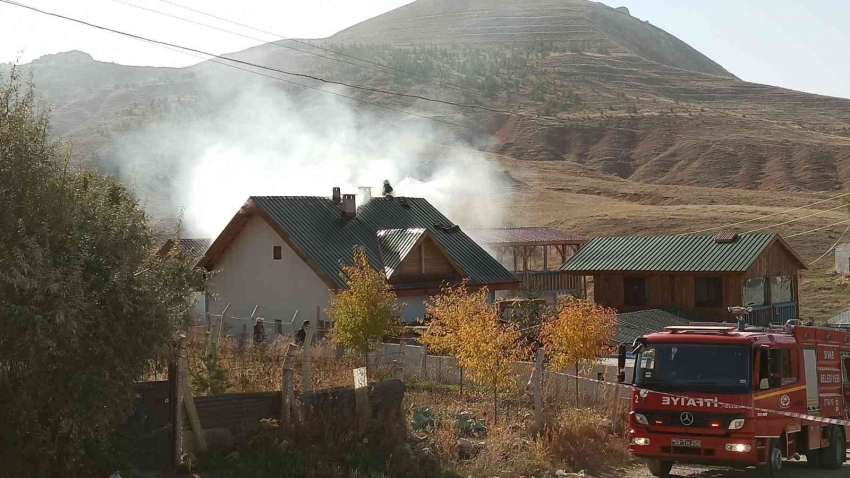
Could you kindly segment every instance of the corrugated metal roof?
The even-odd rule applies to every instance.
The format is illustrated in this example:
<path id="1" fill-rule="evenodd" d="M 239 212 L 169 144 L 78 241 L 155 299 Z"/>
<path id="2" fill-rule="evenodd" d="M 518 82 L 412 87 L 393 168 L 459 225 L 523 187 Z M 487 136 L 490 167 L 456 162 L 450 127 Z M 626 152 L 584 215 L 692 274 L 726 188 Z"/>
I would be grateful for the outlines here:
<path id="1" fill-rule="evenodd" d="M 357 217 L 345 220 L 342 215 L 342 206 L 325 197 L 300 197 L 264 196 L 250 198 L 267 215 L 288 238 L 316 267 L 325 277 L 339 288 L 344 288 L 344 283 L 340 277 L 341 264 L 352 264 L 352 252 L 355 246 L 363 246 L 371 264 L 379 270 L 385 268 L 377 233 L 382 230 L 422 228 L 427 231 L 431 238 L 441 246 L 466 276 L 471 284 L 515 284 L 518 280 L 462 231 L 454 225 L 424 198 L 375 198 L 357 209 Z"/>
<path id="2" fill-rule="evenodd" d="M 478 243 L 484 245 L 514 244 L 527 243 L 538 243 L 561 244 L 567 243 L 582 244 L 588 242 L 588 237 L 584 234 L 563 232 L 554 228 L 544 227 L 508 227 L 506 228 L 478 229 L 472 229 L 467 231 L 468 235 Z"/>
<path id="3" fill-rule="evenodd" d="M 661 331 L 668 326 L 676 326 L 689 325 L 690 321 L 686 319 L 660 309 L 647 310 L 617 314 L 618 324 L 614 335 L 614 339 L 617 343 L 624 344 L 631 344 L 639 337 L 648 334 Z"/>
<path id="4" fill-rule="evenodd" d="M 846 310 L 832 318 L 828 320 L 828 324 L 832 326 L 846 327 L 850 327 L 850 310 Z"/>
<path id="5" fill-rule="evenodd" d="M 377 231 L 377 235 L 380 246 L 386 276 L 389 280 L 395 270 L 423 236 L 427 231 L 423 228 L 410 228 L 406 229 L 399 229 L 381 230 Z"/>
<path id="6" fill-rule="evenodd" d="M 654 271 L 677 272 L 742 272 L 747 270 L 756 259 L 777 236 L 773 234 L 742 234 L 733 243 L 717 243 L 712 235 L 637 236 L 601 237 L 592 240 L 580 250 L 560 268 L 564 271 L 589 272 L 600 271 Z"/>
<path id="7" fill-rule="evenodd" d="M 211 243 L 210 239 L 202 238 L 184 238 L 182 239 L 171 239 L 167 240 L 160 250 L 158 254 L 163 255 L 167 254 L 176 246 L 178 252 L 190 258 L 202 257 L 210 245 Z"/>

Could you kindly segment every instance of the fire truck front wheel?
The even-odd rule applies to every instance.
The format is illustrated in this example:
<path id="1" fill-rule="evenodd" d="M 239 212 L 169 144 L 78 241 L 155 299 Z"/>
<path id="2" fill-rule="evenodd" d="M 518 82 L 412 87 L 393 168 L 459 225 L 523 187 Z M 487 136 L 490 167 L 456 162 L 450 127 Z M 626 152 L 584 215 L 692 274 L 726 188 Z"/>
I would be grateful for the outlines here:
<path id="1" fill-rule="evenodd" d="M 652 460 L 648 460 L 647 465 L 649 470 L 652 475 L 659 478 L 665 478 L 669 477 L 671 471 L 673 466 L 673 461 Z"/>
<path id="2" fill-rule="evenodd" d="M 772 439 L 769 443 L 767 461 L 764 467 L 764 476 L 767 478 L 777 478 L 780 474 L 782 468 L 783 460 L 782 453 L 779 444 L 779 440 Z"/>

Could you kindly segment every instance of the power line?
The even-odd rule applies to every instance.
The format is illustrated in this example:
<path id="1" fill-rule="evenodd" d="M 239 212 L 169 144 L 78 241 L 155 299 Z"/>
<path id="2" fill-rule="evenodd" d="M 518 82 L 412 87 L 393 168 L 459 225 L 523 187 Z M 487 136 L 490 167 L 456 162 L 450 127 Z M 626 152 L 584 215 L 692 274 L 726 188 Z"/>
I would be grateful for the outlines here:
<path id="1" fill-rule="evenodd" d="M 323 55 L 309 51 L 296 48 L 279 43 L 275 41 L 270 41 L 230 30 L 211 25 L 146 7 L 119 0 L 110 0 L 114 2 L 160 15 L 201 26 L 234 35 L 268 44 L 329 60 L 343 63 L 357 67 L 406 78 L 411 79 L 423 78 L 438 81 L 440 81 L 435 79 L 407 73 L 403 74 L 394 73 L 390 71 L 386 71 L 386 67 L 381 68 L 363 65 L 348 61 Z M 469 89 L 450 84 L 439 83 L 442 85 L 461 90 L 470 91 L 474 91 Z M 307 42 L 300 42 L 309 45 Z"/>
<path id="2" fill-rule="evenodd" d="M 181 49 L 240 64 L 292 76 L 304 78 L 324 83 L 338 85 L 358 90 L 443 104 L 456 107 L 471 109 L 477 109 L 490 112 L 535 118 L 534 116 L 483 106 L 459 103 L 431 98 L 420 95 L 401 93 L 375 88 L 356 85 L 340 81 L 326 79 L 318 76 L 294 72 L 219 55 L 202 50 L 146 37 L 103 26 L 55 13 L 46 11 L 10 0 L 0 0 L 0 2 L 28 9 L 40 13 L 85 25 L 90 27 L 144 41 Z"/>
<path id="3" fill-rule="evenodd" d="M 809 234 L 815 232 L 849 222 L 850 222 L 850 219 L 846 219 L 841 221 L 840 221 L 824 226 L 820 227 L 807 231 L 790 235 L 785 237 L 787 239 Z"/>
<path id="4" fill-rule="evenodd" d="M 687 234 L 699 234 L 716 230 L 729 228 L 740 225 L 763 220 L 769 218 L 785 214 L 802 209 L 806 209 L 819 204 L 839 199 L 843 197 L 850 196 L 850 192 L 842 194 L 826 199 L 822 200 L 806 205 L 789 209 L 757 218 L 737 222 L 705 229 Z"/>
<path id="5" fill-rule="evenodd" d="M 46 15 L 70 21 L 84 25 L 164 47 L 187 50 L 183 53 L 192 52 L 211 57 L 206 60 L 219 64 L 261 76 L 301 87 L 344 98 L 372 106 L 453 126 L 492 136 L 502 136 L 497 133 L 490 133 L 480 129 L 429 116 L 375 103 L 319 88 L 288 80 L 216 60 L 219 59 L 273 71 L 293 76 L 303 77 L 326 83 L 337 84 L 344 86 L 349 86 L 343 83 L 330 81 L 309 75 L 293 73 L 244 61 L 238 60 L 175 44 L 149 38 L 94 24 L 59 14 L 42 10 L 10 0 L 0 0 L 0 2 L 34 11 Z M 364 89 L 387 94 L 417 98 L 417 95 L 409 95 L 353 86 L 349 87 L 356 89 Z M 439 100 L 428 100 L 456 106 L 462 105 Z M 478 108 L 472 104 L 466 107 Z M 423 96 L 418 99 L 425 99 Z"/>
<path id="6" fill-rule="evenodd" d="M 183 5 L 167 0 L 158 0 L 158 1 L 202 15 L 235 25 L 279 38 L 283 40 L 289 41 L 352 59 L 419 78 L 436 82 L 442 86 L 447 86 L 467 91 L 475 91 L 473 90 L 452 84 L 443 82 L 438 79 L 418 74 L 383 64 L 379 62 L 369 60 L 342 52 L 284 36 L 276 33 L 264 30 L 219 16 Z"/>
<path id="7" fill-rule="evenodd" d="M 798 221 L 804 219 L 822 214 L 837 209 L 847 207 L 847 206 L 843 204 L 835 207 L 823 210 L 794 219 L 784 222 L 767 226 L 762 227 L 745 232 L 747 234 L 764 230 L 769 229 L 776 227 L 793 223 Z"/>
<path id="8" fill-rule="evenodd" d="M 825 257 L 833 250 L 837 247 L 841 240 L 844 236 L 850 229 L 850 225 L 848 225 L 836 241 L 824 254 L 820 256 L 816 259 L 807 265 L 813 265 Z"/>

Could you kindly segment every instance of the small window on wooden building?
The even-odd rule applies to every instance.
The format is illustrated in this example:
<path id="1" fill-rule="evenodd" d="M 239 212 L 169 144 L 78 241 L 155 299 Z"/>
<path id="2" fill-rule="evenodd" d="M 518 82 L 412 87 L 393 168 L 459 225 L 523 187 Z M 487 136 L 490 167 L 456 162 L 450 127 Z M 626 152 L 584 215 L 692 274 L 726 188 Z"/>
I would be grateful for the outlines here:
<path id="1" fill-rule="evenodd" d="M 791 276 L 778 276 L 770 279 L 771 303 L 776 304 L 794 301 L 792 284 L 793 284 Z"/>
<path id="2" fill-rule="evenodd" d="M 624 287 L 624 304 L 627 306 L 646 306 L 647 304 L 648 290 L 646 278 L 634 276 L 632 277 L 624 277 L 623 281 Z"/>
<path id="3" fill-rule="evenodd" d="M 695 303 L 696 307 L 723 307 L 722 292 L 722 278 L 718 277 L 697 277 L 694 279 L 695 295 Z"/>
<path id="4" fill-rule="evenodd" d="M 281 260 L 282 256 L 282 247 L 280 246 L 273 246 L 273 259 L 277 261 L 277 260 Z"/>
<path id="5" fill-rule="evenodd" d="M 765 280 L 762 276 L 758 278 L 750 278 L 745 282 L 743 290 L 743 306 L 762 306 L 765 302 Z"/>

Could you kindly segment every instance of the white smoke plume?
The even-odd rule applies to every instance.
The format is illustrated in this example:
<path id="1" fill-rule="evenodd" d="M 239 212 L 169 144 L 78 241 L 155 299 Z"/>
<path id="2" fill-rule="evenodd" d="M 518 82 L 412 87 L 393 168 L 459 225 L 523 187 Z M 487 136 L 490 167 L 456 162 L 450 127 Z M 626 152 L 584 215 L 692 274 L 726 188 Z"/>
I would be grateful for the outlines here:
<path id="1" fill-rule="evenodd" d="M 380 195 L 383 180 L 390 180 L 397 196 L 425 197 L 451 219 L 466 228 L 500 224 L 503 185 L 491 162 L 471 147 L 447 147 L 436 145 L 428 140 L 451 141 L 440 133 L 441 129 L 425 120 L 394 114 L 378 115 L 362 108 L 355 108 L 348 100 L 317 93 L 293 95 L 269 86 L 257 86 L 222 101 L 210 112 L 181 118 L 181 114 L 173 114 L 170 119 L 119 139 L 115 153 L 122 178 L 130 179 L 141 199 L 153 208 L 166 209 L 169 215 L 184 210 L 186 234 L 215 238 L 250 195 L 295 195 L 330 196 L 333 187 L 340 186 L 343 193 L 357 193 L 360 186 L 371 186 L 373 196 Z"/>

